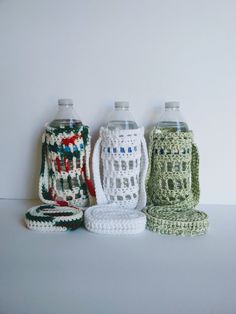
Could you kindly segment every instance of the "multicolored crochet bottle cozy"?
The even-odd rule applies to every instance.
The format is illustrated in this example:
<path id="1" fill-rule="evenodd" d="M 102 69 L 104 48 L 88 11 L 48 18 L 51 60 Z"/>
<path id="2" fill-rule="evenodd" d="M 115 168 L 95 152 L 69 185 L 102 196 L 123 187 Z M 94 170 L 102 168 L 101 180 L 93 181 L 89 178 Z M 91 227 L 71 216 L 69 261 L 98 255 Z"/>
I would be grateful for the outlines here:
<path id="1" fill-rule="evenodd" d="M 145 178 L 147 170 L 148 162 L 146 143 L 144 137 L 144 128 L 130 129 L 117 129 L 111 130 L 107 128 L 101 127 L 100 132 L 100 136 L 94 148 L 93 163 L 93 168 L 95 187 L 97 200 L 97 204 L 103 204 L 112 203 L 122 208 L 131 209 L 143 209 L 146 203 Z M 100 175 L 100 166 L 99 162 L 101 153 L 103 177 L 103 182 L 101 182 Z"/>
<path id="2" fill-rule="evenodd" d="M 95 193 L 90 177 L 89 165 L 90 149 L 90 138 L 87 126 L 83 126 L 81 122 L 73 108 L 73 99 L 58 99 L 58 111 L 55 119 L 46 125 L 42 138 L 42 160 L 39 184 L 39 196 L 44 205 L 35 206 L 29 209 L 25 215 L 25 222 L 27 227 L 32 230 L 43 231 L 64 231 L 77 229 L 83 222 L 83 210 L 80 208 L 92 204 Z"/>
<path id="3" fill-rule="evenodd" d="M 199 157 L 197 148 L 193 141 L 193 135 L 191 131 L 185 132 L 170 132 L 163 130 L 162 132 L 156 126 L 150 134 L 149 153 L 149 167 L 146 181 L 146 185 L 148 198 L 148 206 L 144 211 L 147 217 L 147 229 L 159 232 L 163 234 L 188 235 L 194 235 L 203 234 L 207 231 L 208 225 L 208 219 L 205 213 L 194 209 L 198 203 L 200 194 L 199 185 Z"/>
<path id="4" fill-rule="evenodd" d="M 84 207 L 90 204 L 90 199 L 96 195 L 90 177 L 89 163 L 90 151 L 90 138 L 88 128 L 87 126 L 70 126 L 54 128 L 47 125 L 42 138 L 42 161 L 39 185 L 39 197 L 44 203 L 58 205 L 80 207 Z"/>

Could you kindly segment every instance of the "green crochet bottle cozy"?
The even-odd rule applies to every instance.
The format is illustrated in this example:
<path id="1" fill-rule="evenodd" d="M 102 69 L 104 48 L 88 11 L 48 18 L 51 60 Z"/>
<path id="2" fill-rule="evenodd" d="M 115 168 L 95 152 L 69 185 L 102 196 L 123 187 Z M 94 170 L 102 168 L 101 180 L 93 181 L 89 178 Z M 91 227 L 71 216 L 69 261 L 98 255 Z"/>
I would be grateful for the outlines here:
<path id="1" fill-rule="evenodd" d="M 199 184 L 199 158 L 197 146 L 193 142 L 193 135 L 191 131 L 187 132 L 171 132 L 166 130 L 160 131 L 155 127 L 150 134 L 149 153 L 149 167 L 146 181 L 147 197 L 148 206 L 144 210 L 147 217 L 147 229 L 158 232 L 162 234 L 189 235 L 196 235 L 206 233 L 208 226 L 208 215 L 203 212 L 195 210 L 195 208 L 199 202 L 200 193 Z"/>

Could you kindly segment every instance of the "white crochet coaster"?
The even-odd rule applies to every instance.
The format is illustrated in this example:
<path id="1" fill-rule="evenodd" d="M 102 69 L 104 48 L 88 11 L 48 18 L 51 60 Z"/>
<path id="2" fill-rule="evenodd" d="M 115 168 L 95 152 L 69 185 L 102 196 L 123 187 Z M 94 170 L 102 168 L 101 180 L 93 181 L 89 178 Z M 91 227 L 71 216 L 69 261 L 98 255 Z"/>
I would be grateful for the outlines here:
<path id="1" fill-rule="evenodd" d="M 82 210 L 69 207 L 62 207 L 51 205 L 39 205 L 33 207 L 29 209 L 25 215 L 25 222 L 27 227 L 32 230 L 44 232 L 61 231 L 74 230 L 78 228 L 82 225 L 83 221 L 83 214 Z"/>
<path id="2" fill-rule="evenodd" d="M 84 215 L 84 219 L 85 227 L 90 231 L 95 233 L 116 235 L 135 234 L 139 233 L 145 230 L 146 218 L 145 214 L 137 210 L 118 208 L 113 205 L 107 204 L 105 205 L 99 205 L 91 207 L 86 210 Z"/>

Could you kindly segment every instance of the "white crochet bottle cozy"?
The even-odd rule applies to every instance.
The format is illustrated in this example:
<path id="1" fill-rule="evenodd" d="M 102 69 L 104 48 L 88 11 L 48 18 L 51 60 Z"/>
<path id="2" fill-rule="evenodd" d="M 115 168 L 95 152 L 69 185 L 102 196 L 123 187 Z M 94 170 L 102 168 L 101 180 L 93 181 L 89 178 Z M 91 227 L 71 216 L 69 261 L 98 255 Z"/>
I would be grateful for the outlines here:
<path id="1" fill-rule="evenodd" d="M 92 163 L 97 201 L 97 205 L 112 203 L 116 204 L 119 208 L 142 210 L 146 204 L 145 179 L 148 166 L 148 159 L 146 142 L 144 138 L 144 128 L 142 127 L 137 129 L 125 130 L 110 130 L 107 128 L 101 127 L 100 132 L 100 136 L 95 145 L 93 156 L 93 165 Z M 101 183 L 100 166 L 100 155 L 101 153 L 103 178 Z"/>

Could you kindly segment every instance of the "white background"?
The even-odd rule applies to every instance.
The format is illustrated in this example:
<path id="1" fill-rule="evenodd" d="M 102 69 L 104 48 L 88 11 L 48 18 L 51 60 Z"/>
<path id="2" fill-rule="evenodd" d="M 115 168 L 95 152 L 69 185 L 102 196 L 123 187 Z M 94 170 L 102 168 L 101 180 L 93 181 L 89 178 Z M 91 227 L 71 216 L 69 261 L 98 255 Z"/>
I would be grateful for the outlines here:
<path id="1" fill-rule="evenodd" d="M 0 0 L 0 95 L 1 99 L 0 126 L 1 135 L 0 164 L 0 198 L 37 198 L 37 190 L 40 161 L 40 138 L 44 123 L 52 119 L 57 109 L 57 97 L 72 97 L 82 121 L 90 126 L 94 142 L 99 126 L 105 122 L 107 114 L 115 100 L 129 100 L 137 122 L 144 125 L 149 130 L 157 121 L 161 105 L 167 100 L 179 100 L 189 125 L 194 131 L 201 158 L 201 203 L 236 203 L 236 143 L 235 139 L 236 125 L 236 1 L 232 0 L 101 0 L 23 0 L 19 1 Z"/>

